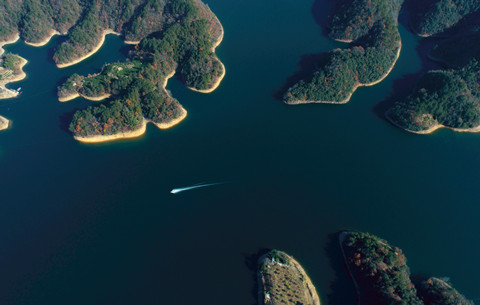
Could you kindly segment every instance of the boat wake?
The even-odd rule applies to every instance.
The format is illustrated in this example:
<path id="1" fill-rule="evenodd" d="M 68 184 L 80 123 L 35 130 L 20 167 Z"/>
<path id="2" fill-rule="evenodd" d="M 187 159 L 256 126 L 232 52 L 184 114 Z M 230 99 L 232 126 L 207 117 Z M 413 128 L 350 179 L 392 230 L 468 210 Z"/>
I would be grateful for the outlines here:
<path id="1" fill-rule="evenodd" d="M 191 186 L 178 188 L 175 188 L 170 191 L 171 194 L 176 194 L 187 191 L 199 188 L 207 187 L 212 186 L 224 184 L 227 182 L 219 182 L 217 183 L 213 183 L 203 184 L 205 183 L 200 184 L 196 184 Z"/>

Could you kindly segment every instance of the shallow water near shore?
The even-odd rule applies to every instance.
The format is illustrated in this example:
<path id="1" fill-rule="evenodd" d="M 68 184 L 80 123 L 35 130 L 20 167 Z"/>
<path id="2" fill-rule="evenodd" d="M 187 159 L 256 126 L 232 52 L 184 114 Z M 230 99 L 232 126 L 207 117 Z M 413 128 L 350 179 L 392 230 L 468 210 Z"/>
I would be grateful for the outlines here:
<path id="1" fill-rule="evenodd" d="M 27 79 L 8 87 L 24 89 L 20 97 L 0 102 L 0 114 L 13 122 L 10 129 L 0 133 L 1 202 L 0 207 L 0 260 L 3 266 L 0 288 L 0 304 L 235 304 L 256 304 L 255 273 L 250 267 L 255 254 L 263 249 L 278 248 L 293 256 L 302 264 L 316 286 L 323 304 L 355 304 L 355 293 L 342 264 L 334 233 L 340 230 L 360 230 L 377 234 L 404 250 L 413 274 L 449 277 L 456 288 L 470 298 L 480 298 L 478 282 L 480 248 L 478 190 L 480 166 L 480 135 L 454 133 L 445 129 L 428 136 L 409 134 L 389 124 L 380 114 L 385 101 L 391 99 L 394 90 L 407 92 L 413 79 L 430 64 L 422 61 L 425 53 L 419 39 L 401 25 L 403 49 L 397 64 L 390 76 L 377 86 L 358 89 L 347 105 L 311 105 L 287 106 L 274 98 L 276 91 L 297 71 L 299 60 L 346 45 L 329 40 L 317 22 L 326 19 L 330 6 L 323 2 L 284 0 L 243 1 L 207 0 L 208 4 L 224 25 L 225 37 L 217 52 L 228 72 L 217 91 L 207 95 L 191 91 L 172 78 L 167 87 L 188 111 L 188 116 L 179 126 L 163 131 L 150 124 L 145 135 L 136 139 L 90 145 L 75 142 L 67 129 L 74 111 L 93 104 L 80 98 L 66 103 L 58 103 L 55 89 L 68 75 L 95 73 L 106 62 L 123 59 L 130 46 L 124 45 L 119 37 L 109 35 L 100 52 L 76 66 L 58 70 L 51 59 L 52 50 L 62 37 L 55 36 L 47 46 L 35 49 L 20 42 L 4 48 L 27 59 Z M 169 193 L 172 189 L 196 184 L 227 182 L 176 194 Z M 312 15 L 313 5 L 322 12 Z"/>

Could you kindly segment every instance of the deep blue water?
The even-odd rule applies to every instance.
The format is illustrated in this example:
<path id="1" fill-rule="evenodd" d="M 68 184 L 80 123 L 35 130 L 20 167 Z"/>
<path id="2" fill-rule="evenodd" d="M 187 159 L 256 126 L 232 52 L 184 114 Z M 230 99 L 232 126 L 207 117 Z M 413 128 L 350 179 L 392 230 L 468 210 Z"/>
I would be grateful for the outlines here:
<path id="1" fill-rule="evenodd" d="M 377 234 L 403 249 L 414 274 L 450 277 L 455 287 L 470 298 L 479 298 L 480 212 L 478 193 L 480 182 L 480 137 L 473 134 L 458 134 L 443 130 L 429 136 L 412 135 L 394 127 L 384 120 L 379 109 L 399 91 L 408 91 L 411 84 L 430 64 L 425 63 L 423 43 L 401 24 L 403 47 L 401 56 L 391 75 L 378 86 L 359 89 L 348 104 L 288 106 L 274 98 L 275 92 L 299 69 L 299 60 L 308 61 L 312 56 L 344 45 L 328 39 L 319 23 L 327 18 L 329 5 L 323 1 L 267 0 L 208 0 L 209 5 L 224 25 L 226 36 L 217 53 L 227 68 L 227 75 L 218 90 L 208 96 L 193 92 L 174 79 L 167 87 L 189 112 L 187 120 L 165 132 L 150 126 L 142 138 L 88 146 L 74 141 L 66 128 L 74 110 L 86 107 L 90 102 L 79 99 L 68 103 L 58 103 L 55 90 L 64 78 L 75 72 L 82 74 L 95 73 L 106 62 L 123 59 L 127 48 L 118 37 L 108 36 L 105 45 L 97 54 L 76 66 L 59 70 L 50 59 L 58 37 L 42 48 L 29 47 L 20 42 L 6 48 L 30 60 L 25 68 L 28 78 L 11 87 L 22 86 L 24 93 L 17 99 L 0 101 L 0 114 L 14 121 L 12 128 L 0 134 L 0 232 L 2 272 L 0 279 L 0 304 L 256 304 L 254 275 L 251 264 L 254 255 L 263 249 L 278 248 L 295 256 L 304 266 L 317 287 L 324 304 L 355 304 L 354 291 L 341 262 L 333 235 L 340 230 L 353 229 Z M 169 193 L 171 189 L 201 182 L 229 182 L 225 184 L 174 195 Z"/>

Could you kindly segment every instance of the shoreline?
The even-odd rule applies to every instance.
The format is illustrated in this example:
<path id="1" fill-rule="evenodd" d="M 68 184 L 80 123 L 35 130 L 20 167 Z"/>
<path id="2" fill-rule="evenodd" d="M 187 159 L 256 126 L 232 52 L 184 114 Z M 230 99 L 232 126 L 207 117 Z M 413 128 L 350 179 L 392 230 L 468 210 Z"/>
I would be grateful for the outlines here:
<path id="1" fill-rule="evenodd" d="M 100 50 L 103 45 L 104 44 L 106 35 L 112 34 L 116 35 L 120 35 L 120 34 L 110 29 L 106 29 L 108 30 L 104 30 L 101 38 L 100 41 L 94 49 L 79 58 L 69 62 L 60 64 L 56 64 L 57 67 L 61 69 L 61 68 L 65 68 L 79 63 L 84 60 L 93 55 L 98 51 Z"/>
<path id="2" fill-rule="evenodd" d="M 214 53 L 216 58 L 222 67 L 222 72 L 220 76 L 218 77 L 209 89 L 198 89 L 191 87 L 186 86 L 189 89 L 196 92 L 207 94 L 211 93 L 217 89 L 220 85 L 224 78 L 226 74 L 226 68 L 225 66 L 215 53 L 216 48 L 221 44 L 224 38 L 224 30 L 223 26 L 217 18 L 217 20 L 221 27 L 221 34 L 216 41 L 212 47 L 211 51 Z"/>
<path id="3" fill-rule="evenodd" d="M 78 93 L 74 93 L 76 94 L 71 94 L 67 96 L 58 98 L 59 102 L 66 102 L 70 101 L 79 97 L 81 97 L 87 100 L 92 101 L 98 102 L 110 97 L 112 95 L 107 93 L 97 97 L 90 97 L 82 95 Z"/>
<path id="4" fill-rule="evenodd" d="M 349 275 L 352 280 L 354 284 L 355 289 L 357 294 L 357 301 L 358 305 L 361 305 L 360 299 L 361 295 L 361 291 L 359 286 L 356 280 L 353 276 L 353 274 L 351 271 L 351 269 L 347 262 L 347 258 L 344 249 L 343 244 L 345 240 L 347 234 L 351 233 L 349 232 L 341 232 L 339 236 L 339 241 L 342 254 L 344 259 L 344 263 L 347 268 Z"/>
<path id="5" fill-rule="evenodd" d="M 168 122 L 159 123 L 155 123 L 149 120 L 146 120 L 147 123 L 151 123 L 155 125 L 158 128 L 162 130 L 168 129 L 178 124 L 186 118 L 188 113 L 184 107 L 180 105 L 181 111 L 181 113 L 179 117 L 173 119 Z"/>
<path id="6" fill-rule="evenodd" d="M 21 60 L 21 64 L 19 66 L 21 73 L 18 74 L 7 80 L 0 82 L 0 88 L 3 89 L 9 93 L 10 94 L 0 95 L 0 99 L 4 99 L 13 98 L 19 95 L 17 91 L 6 88 L 7 85 L 11 83 L 20 81 L 26 78 L 27 76 L 25 72 L 24 73 L 23 68 L 28 62 L 25 58 L 18 56 Z"/>
<path id="7" fill-rule="evenodd" d="M 421 135 L 426 135 L 431 134 L 438 130 L 443 128 L 448 129 L 454 132 L 467 133 L 480 133 L 480 125 L 476 127 L 470 128 L 455 128 L 446 126 L 438 123 L 434 125 L 428 129 L 419 131 L 415 131 L 407 129 L 403 127 L 394 121 L 389 115 L 389 109 L 385 114 L 385 116 L 390 123 L 399 128 L 405 131 L 416 134 Z"/>
<path id="8" fill-rule="evenodd" d="M 12 44 L 16 42 L 20 39 L 19 33 L 16 33 L 16 35 L 13 39 L 1 42 L 0 43 L 0 56 L 2 56 L 5 52 L 5 50 L 3 48 L 5 45 Z"/>
<path id="9" fill-rule="evenodd" d="M 24 41 L 27 45 L 35 47 L 40 47 L 45 46 L 49 42 L 52 37 L 56 35 L 60 35 L 60 32 L 57 31 L 52 29 L 48 35 L 48 36 L 43 39 L 40 42 L 36 42 L 38 43 Z"/>
<path id="10" fill-rule="evenodd" d="M 206 94 L 211 93 L 217 89 L 220 85 L 224 78 L 226 74 L 226 69 L 223 63 L 217 58 L 222 67 L 222 74 L 218 77 L 214 83 L 211 88 L 207 89 L 197 89 L 192 87 L 188 87 L 188 89 L 192 90 L 192 91 Z"/>
<path id="11" fill-rule="evenodd" d="M 322 104 L 345 104 L 349 102 L 352 96 L 359 87 L 368 87 L 373 86 L 381 82 L 391 73 L 397 62 L 400 56 L 401 51 L 402 47 L 402 43 L 400 41 L 398 48 L 396 56 L 391 66 L 387 72 L 379 79 L 376 81 L 369 83 L 364 84 L 360 83 L 356 83 L 353 87 L 351 92 L 344 100 L 338 101 L 320 101 L 304 100 L 284 101 L 286 104 L 291 105 L 309 104 L 313 103 Z"/>
<path id="12" fill-rule="evenodd" d="M 98 143 L 110 141 L 120 139 L 125 139 L 134 138 L 142 136 L 145 132 L 147 123 L 145 119 L 143 119 L 140 128 L 136 130 L 110 135 L 100 135 L 90 136 L 86 137 L 74 136 L 74 139 L 80 142 L 85 143 Z"/>
<path id="13" fill-rule="evenodd" d="M 86 137 L 74 136 L 74 139 L 80 142 L 85 143 L 102 143 L 116 140 L 136 138 L 140 137 L 146 133 L 146 128 L 148 123 L 152 123 L 160 129 L 164 130 L 172 127 L 176 125 L 182 121 L 187 115 L 187 111 L 181 106 L 182 112 L 181 116 L 170 121 L 166 123 L 155 123 L 150 120 L 143 118 L 140 128 L 136 130 L 109 135 L 100 135 L 90 136 Z"/>
<path id="14" fill-rule="evenodd" d="M 124 41 L 126 40 L 122 41 L 126 44 L 132 45 L 136 45 L 140 43 L 142 41 Z"/>
<path id="15" fill-rule="evenodd" d="M 8 129 L 10 127 L 10 123 L 11 123 L 8 119 L 2 116 L 0 116 L 0 131 L 2 131 Z"/>

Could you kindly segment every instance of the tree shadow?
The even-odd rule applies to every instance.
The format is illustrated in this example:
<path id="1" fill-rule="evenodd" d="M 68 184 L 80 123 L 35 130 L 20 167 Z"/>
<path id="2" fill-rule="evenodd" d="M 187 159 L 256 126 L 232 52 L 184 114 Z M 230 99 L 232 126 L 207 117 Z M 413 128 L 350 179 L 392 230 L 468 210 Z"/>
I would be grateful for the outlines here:
<path id="1" fill-rule="evenodd" d="M 415 49 L 420 58 L 421 63 L 421 67 L 419 71 L 415 73 L 405 75 L 398 79 L 394 80 L 393 85 L 393 89 L 391 93 L 387 98 L 373 106 L 372 109 L 373 113 L 380 119 L 389 122 L 385 115 L 386 112 L 395 105 L 395 103 L 405 99 L 412 91 L 419 79 L 429 71 L 445 68 L 442 65 L 429 59 L 429 53 L 433 48 L 437 44 L 444 39 L 434 37 L 426 38 L 421 40 Z"/>
<path id="2" fill-rule="evenodd" d="M 258 274 L 258 262 L 261 257 L 270 251 L 272 249 L 268 249 L 264 248 L 265 249 L 259 249 L 256 253 L 248 254 L 243 254 L 245 264 L 247 267 L 251 272 L 254 284 L 251 291 L 251 296 L 255 299 L 255 303 L 251 305 L 261 305 L 259 304 L 258 303 L 258 295 L 259 293 L 258 284 L 259 286 L 257 272 Z"/>
<path id="3" fill-rule="evenodd" d="M 288 89 L 301 80 L 309 81 L 312 79 L 314 72 L 318 70 L 319 67 L 324 66 L 328 61 L 329 57 L 329 52 L 318 54 L 309 54 L 303 55 L 297 65 L 299 68 L 295 73 L 288 77 L 281 87 L 273 92 L 273 97 L 281 102 L 283 100 L 283 96 Z"/>
<path id="4" fill-rule="evenodd" d="M 59 117 L 59 126 L 61 130 L 70 135 L 72 135 L 72 134 L 69 129 L 69 126 L 75 113 L 80 110 L 85 109 L 83 108 L 78 108 L 71 111 L 65 112 Z"/>
<path id="5" fill-rule="evenodd" d="M 325 251 L 330 262 L 330 265 L 334 271 L 335 275 L 334 279 L 330 285 L 330 289 L 331 293 L 327 295 L 327 303 L 331 305 L 335 305 L 356 304 L 357 298 L 353 282 L 345 265 L 345 264 L 339 243 L 339 236 L 341 232 L 336 232 L 328 236 Z"/>
<path id="6" fill-rule="evenodd" d="M 311 13 L 315 21 L 320 27 L 323 35 L 327 37 L 329 37 L 329 22 L 330 14 L 329 14 L 332 10 L 334 3 L 334 1 L 330 0 L 324 1 L 326 0 L 315 0 L 315 1 L 311 9 Z"/>
<path id="7" fill-rule="evenodd" d="M 323 52 L 325 53 L 313 54 L 306 54 L 302 56 L 297 64 L 298 70 L 288 77 L 281 87 L 273 92 L 272 96 L 279 101 L 283 101 L 283 96 L 288 89 L 301 80 L 309 81 L 312 79 L 314 72 L 318 70 L 320 66 L 325 66 L 329 58 L 329 52 Z M 329 27 L 328 25 L 329 15 L 335 2 L 331 0 L 316 0 L 311 8 L 311 14 L 316 22 L 320 27 L 323 35 L 328 38 L 329 36 Z"/>

